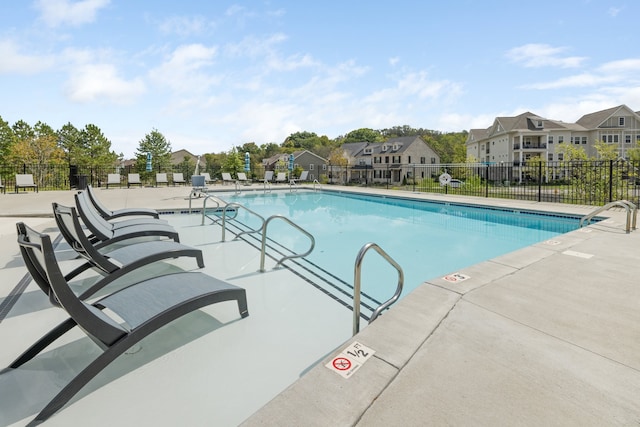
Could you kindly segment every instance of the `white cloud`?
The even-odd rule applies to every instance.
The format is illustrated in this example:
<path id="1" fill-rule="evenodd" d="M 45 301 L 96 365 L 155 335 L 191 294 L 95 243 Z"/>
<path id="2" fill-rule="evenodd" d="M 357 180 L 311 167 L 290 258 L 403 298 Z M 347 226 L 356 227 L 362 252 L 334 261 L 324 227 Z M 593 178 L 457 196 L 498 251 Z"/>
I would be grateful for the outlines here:
<path id="1" fill-rule="evenodd" d="M 640 71 L 640 59 L 636 58 L 614 61 L 605 64 L 599 67 L 598 71 L 605 73 L 616 73 L 631 72 L 636 73 Z"/>
<path id="2" fill-rule="evenodd" d="M 75 2 L 68 0 L 36 0 L 34 6 L 40 11 L 42 20 L 50 27 L 57 27 L 63 25 L 77 26 L 95 21 L 98 10 L 105 7 L 110 3 L 110 0 L 86 0 Z"/>
<path id="3" fill-rule="evenodd" d="M 179 92 L 202 92 L 215 83 L 219 82 L 219 78 L 212 75 L 202 70 L 207 68 L 213 64 L 217 51 L 217 47 L 208 47 L 201 44 L 190 44 L 177 47 L 170 55 L 167 60 L 158 67 L 150 71 L 150 76 L 159 84 L 170 88 Z"/>
<path id="4" fill-rule="evenodd" d="M 548 67 L 573 68 L 578 67 L 587 59 L 584 57 L 563 57 L 559 55 L 568 49 L 564 47 L 555 47 L 545 44 L 527 44 L 522 46 L 516 47 L 508 51 L 506 55 L 512 62 L 521 64 L 525 67 L 529 68 Z"/>
<path id="5" fill-rule="evenodd" d="M 35 74 L 52 68 L 55 63 L 54 57 L 50 56 L 41 56 L 21 53 L 18 45 L 10 40 L 0 40 L 0 58 L 3 58 L 0 62 L 0 74 L 6 74 L 10 73 L 19 74 Z"/>
<path id="6" fill-rule="evenodd" d="M 165 20 L 158 25 L 161 32 L 169 34 L 176 34 L 181 37 L 185 37 L 202 33 L 214 24 L 201 17 L 190 17 L 174 16 Z"/>
<path id="7" fill-rule="evenodd" d="M 116 67 L 110 64 L 86 64 L 73 67 L 71 71 L 71 75 L 66 85 L 66 91 L 68 96 L 73 102 L 86 103 L 97 101 L 107 101 L 119 104 L 125 104 L 130 102 L 145 91 L 145 86 L 141 79 L 126 80 L 119 76 Z"/>
<path id="8" fill-rule="evenodd" d="M 610 7 L 608 10 L 608 14 L 612 17 L 616 17 L 622 10 L 622 8 L 616 7 Z"/>

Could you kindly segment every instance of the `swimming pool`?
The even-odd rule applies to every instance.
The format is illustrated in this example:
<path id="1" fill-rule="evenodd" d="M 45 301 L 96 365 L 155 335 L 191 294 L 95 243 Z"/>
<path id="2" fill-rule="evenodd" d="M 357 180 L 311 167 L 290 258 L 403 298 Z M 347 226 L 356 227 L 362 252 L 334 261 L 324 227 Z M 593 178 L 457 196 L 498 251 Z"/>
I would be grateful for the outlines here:
<path id="1" fill-rule="evenodd" d="M 376 243 L 403 267 L 405 278 L 403 296 L 428 279 L 448 274 L 460 269 L 551 238 L 578 228 L 580 219 L 574 216 L 539 212 L 493 208 L 480 208 L 468 205 L 418 200 L 400 197 L 384 197 L 329 191 L 274 191 L 270 193 L 256 192 L 245 192 L 238 195 L 220 195 L 224 200 L 239 203 L 266 218 L 272 215 L 284 215 L 315 236 L 316 244 L 314 251 L 306 257 L 308 261 L 330 272 L 346 283 L 353 284 L 354 266 L 358 251 L 368 242 Z M 362 291 L 378 301 L 384 301 L 392 295 L 397 281 L 397 272 L 377 254 L 373 252 L 366 256 L 362 266 Z M 274 223 L 269 225 L 268 236 L 293 251 L 303 252 L 310 246 L 307 238 L 284 223 Z M 239 210 L 238 220 L 254 227 L 259 226 L 258 221 L 244 210 Z"/>

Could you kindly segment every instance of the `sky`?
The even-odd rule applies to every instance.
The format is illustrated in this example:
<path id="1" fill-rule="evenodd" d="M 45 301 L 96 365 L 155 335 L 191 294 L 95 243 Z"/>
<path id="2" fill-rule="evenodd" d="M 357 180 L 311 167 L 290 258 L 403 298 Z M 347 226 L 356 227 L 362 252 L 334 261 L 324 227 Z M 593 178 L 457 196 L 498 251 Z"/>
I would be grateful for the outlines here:
<path id="1" fill-rule="evenodd" d="M 218 0 L 3 0 L 0 18 L 0 117 L 11 125 L 21 119 L 32 125 L 41 121 L 57 130 L 69 122 L 80 130 L 88 124 L 97 125 L 111 142 L 113 151 L 132 157 L 144 136 L 158 129 L 171 143 L 173 150 L 186 149 L 195 155 L 224 152 L 248 142 L 281 144 L 291 133 L 307 131 L 333 139 L 360 128 L 383 129 L 403 125 L 449 133 L 490 126 L 497 116 L 513 116 L 529 111 L 546 118 L 574 122 L 584 114 L 623 104 L 640 111 L 640 2 L 636 0 L 541 0 L 534 2 L 487 0 L 376 0 L 307 1 L 295 0 L 234 1 Z"/>

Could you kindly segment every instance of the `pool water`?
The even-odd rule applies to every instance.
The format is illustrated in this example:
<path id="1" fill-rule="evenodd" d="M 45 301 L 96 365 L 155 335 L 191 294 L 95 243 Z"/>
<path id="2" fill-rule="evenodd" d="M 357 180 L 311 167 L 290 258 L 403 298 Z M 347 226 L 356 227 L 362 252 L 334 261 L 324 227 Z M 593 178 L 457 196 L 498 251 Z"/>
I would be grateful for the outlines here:
<path id="1" fill-rule="evenodd" d="M 271 193 L 247 192 L 232 197 L 222 195 L 226 201 L 239 203 L 266 218 L 273 215 L 284 215 L 314 236 L 316 247 L 307 259 L 348 283 L 353 284 L 354 266 L 358 252 L 368 242 L 376 243 L 402 267 L 405 276 L 403 296 L 426 280 L 451 273 L 463 268 L 554 237 L 578 228 L 580 220 L 576 217 L 530 212 L 494 209 L 392 197 L 382 197 L 333 192 L 275 191 Z M 383 302 L 393 294 L 398 277 L 397 272 L 374 251 L 369 251 L 362 264 L 362 291 Z M 271 221 L 267 233 L 270 238 L 295 251 L 304 252 L 309 246 L 309 239 L 283 221 Z M 237 219 L 258 228 L 259 222 L 242 208 Z"/>

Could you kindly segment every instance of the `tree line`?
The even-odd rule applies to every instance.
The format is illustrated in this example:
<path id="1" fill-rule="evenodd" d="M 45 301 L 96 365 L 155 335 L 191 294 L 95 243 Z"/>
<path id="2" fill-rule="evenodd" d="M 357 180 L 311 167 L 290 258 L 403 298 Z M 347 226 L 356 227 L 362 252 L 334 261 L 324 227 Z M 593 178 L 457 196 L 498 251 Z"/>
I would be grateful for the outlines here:
<path id="1" fill-rule="evenodd" d="M 115 153 L 111 147 L 111 142 L 96 124 L 88 124 L 80 129 L 69 122 L 57 130 L 40 121 L 32 125 L 20 119 L 11 125 L 0 116 L 0 164 L 27 164 L 43 167 L 48 164 L 75 165 L 86 167 L 108 167 L 120 165 L 125 160 L 122 153 Z M 382 142 L 395 137 L 412 136 L 420 136 L 438 153 L 443 163 L 460 163 L 465 161 L 467 131 L 447 133 L 420 128 L 416 129 L 406 125 L 377 130 L 366 128 L 357 129 L 333 139 L 307 131 L 292 133 L 281 143 L 272 142 L 259 145 L 254 142 L 249 142 L 232 147 L 229 151 L 218 153 L 207 153 L 203 155 L 208 170 L 240 170 L 244 165 L 244 153 L 250 153 L 252 165 L 258 164 L 265 158 L 278 154 L 286 154 L 305 149 L 327 159 L 342 155 L 340 148 L 344 143 L 359 142 Z M 161 170 L 170 166 L 171 162 L 172 144 L 160 131 L 154 128 L 139 141 L 135 154 L 135 168 L 142 171 L 146 168 L 147 156 L 151 152 L 152 169 Z M 184 163 L 193 163 L 187 157 Z"/>

